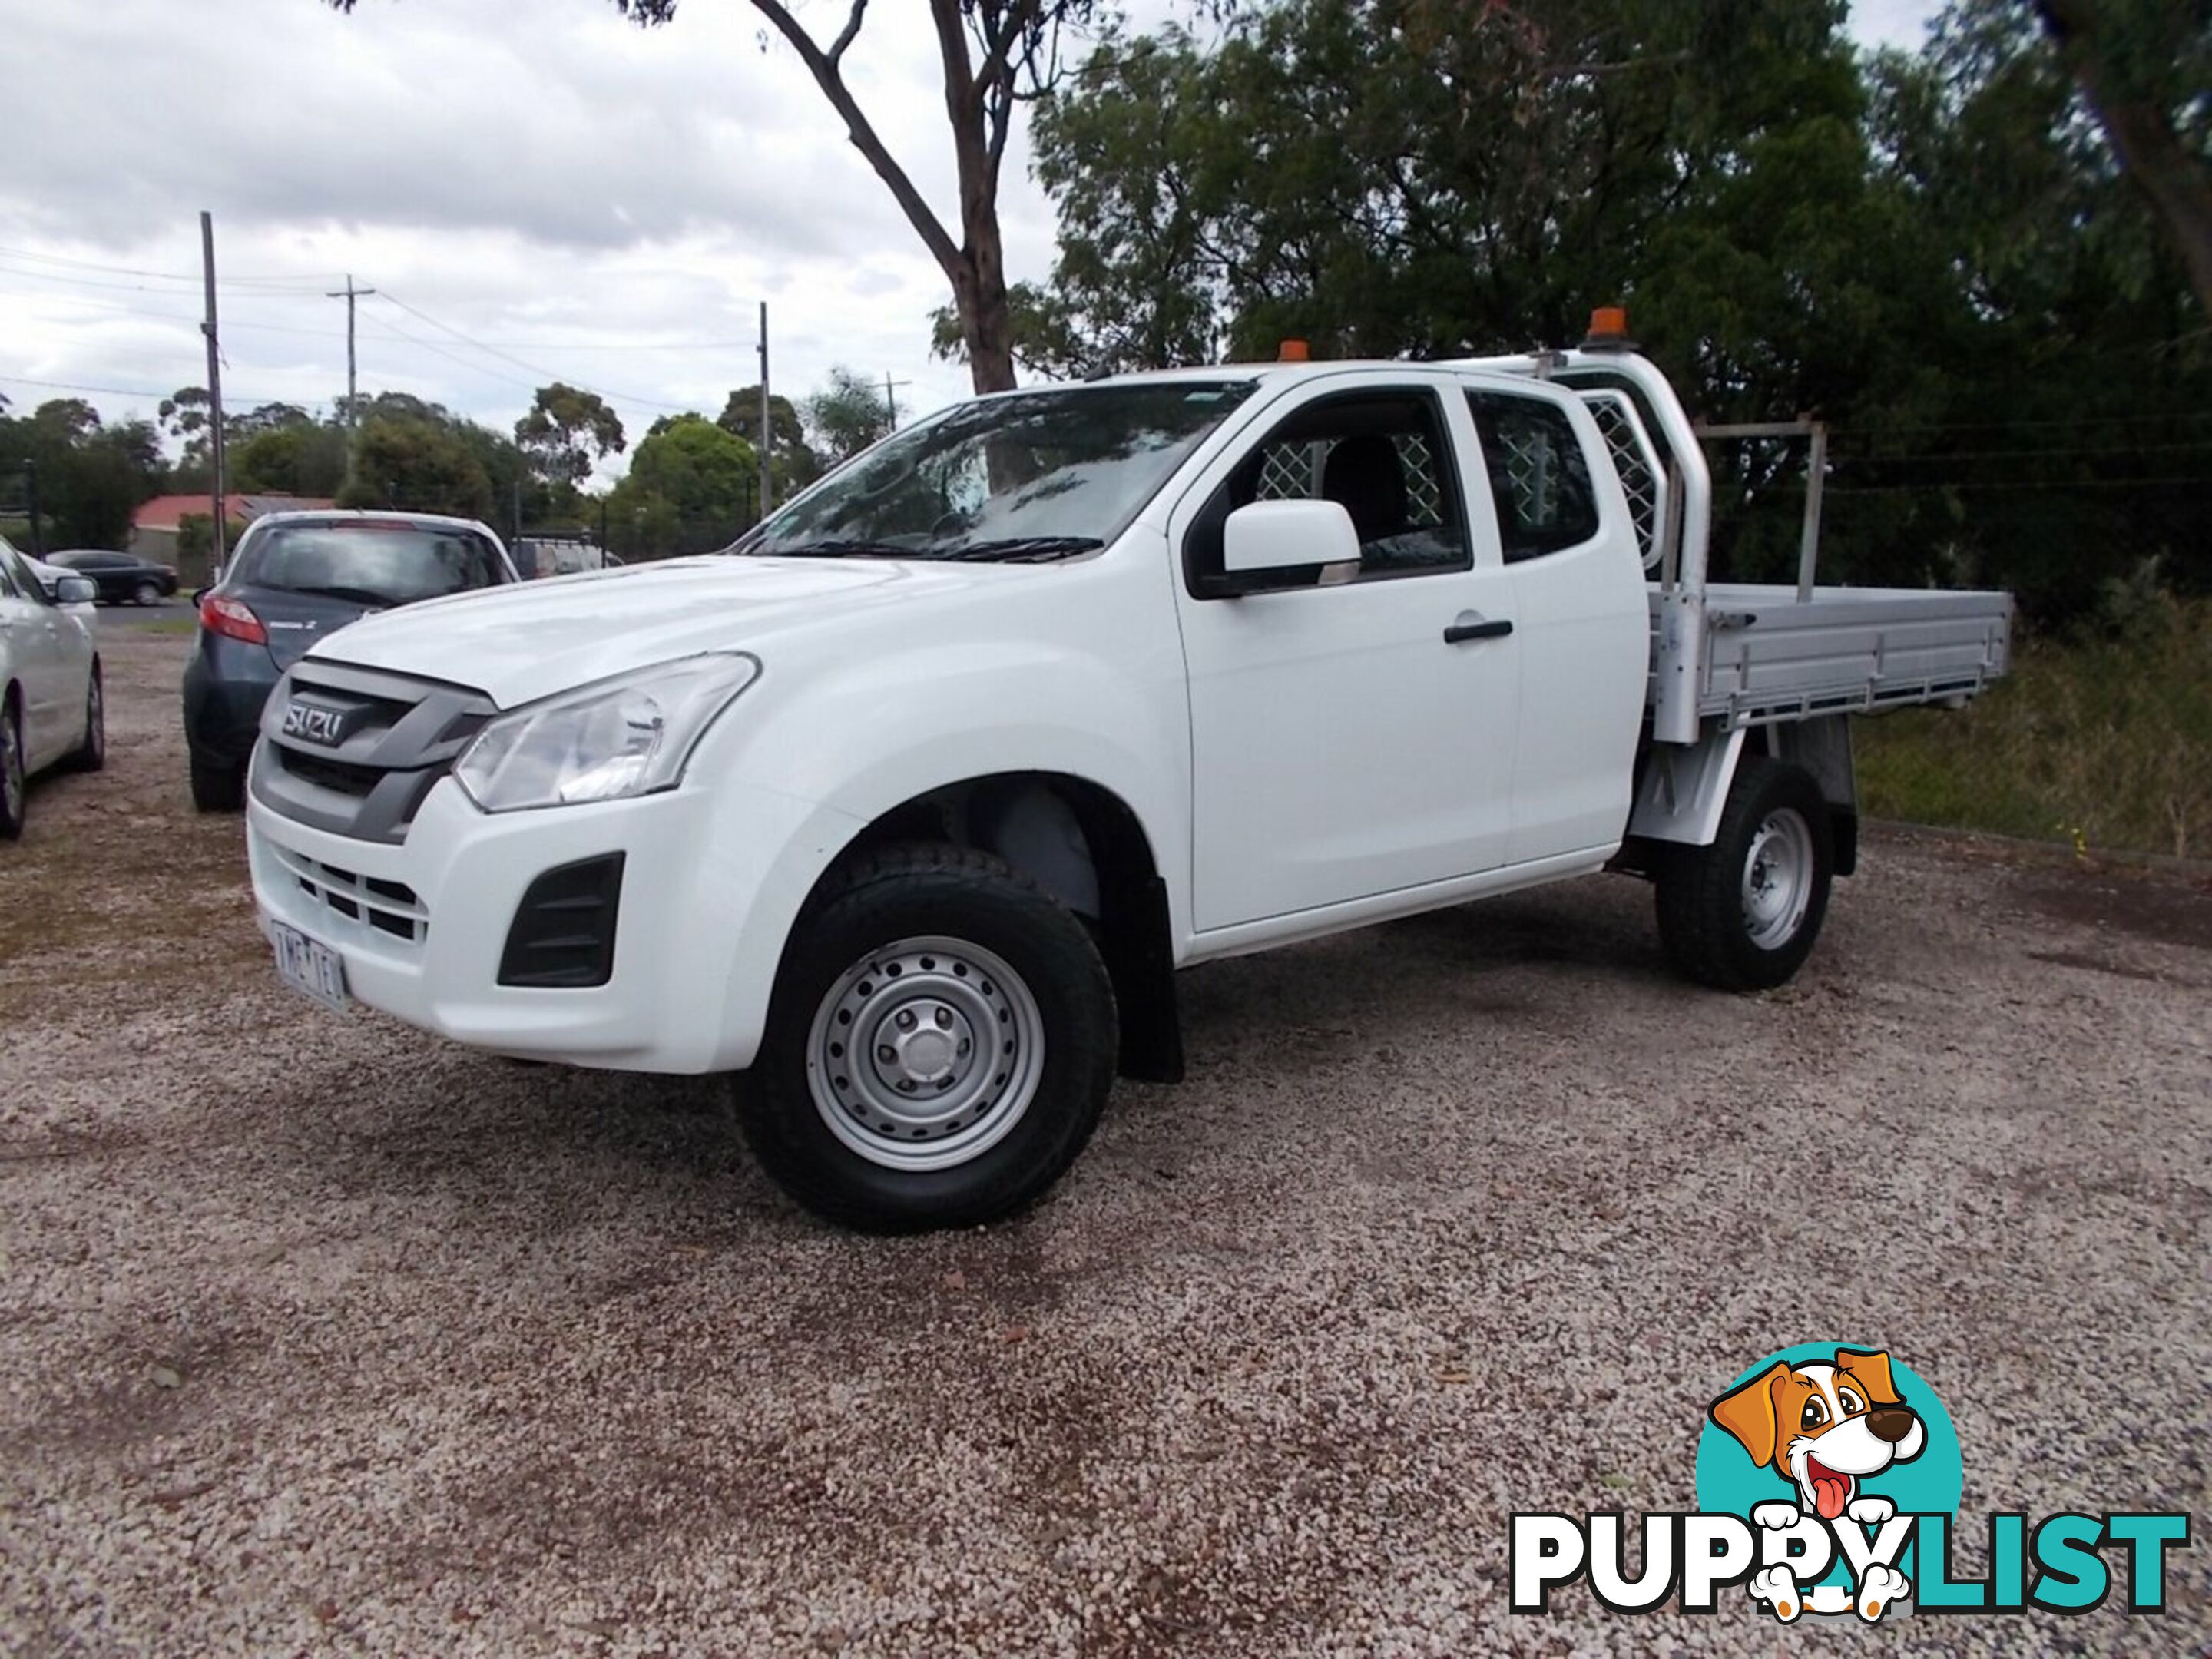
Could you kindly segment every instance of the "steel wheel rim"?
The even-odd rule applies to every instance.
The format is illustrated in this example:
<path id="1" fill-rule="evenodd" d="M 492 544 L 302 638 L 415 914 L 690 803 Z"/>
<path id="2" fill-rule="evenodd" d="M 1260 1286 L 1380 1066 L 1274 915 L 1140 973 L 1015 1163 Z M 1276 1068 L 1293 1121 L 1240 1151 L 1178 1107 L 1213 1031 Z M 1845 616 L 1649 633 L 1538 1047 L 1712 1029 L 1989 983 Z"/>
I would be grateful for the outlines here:
<path id="1" fill-rule="evenodd" d="M 1777 950 L 1796 934 L 1805 921 L 1813 891 L 1814 850 L 1810 830 L 1802 816 L 1793 809 L 1781 809 L 1769 815 L 1754 832 L 1745 858 L 1741 884 L 1741 902 L 1747 935 L 1754 947 Z"/>
<path id="2" fill-rule="evenodd" d="M 12 714 L 0 714 L 0 799 L 4 799 L 7 812 L 11 818 L 20 815 L 22 807 L 25 785 L 23 761 L 17 721 Z"/>
<path id="3" fill-rule="evenodd" d="M 807 1044 L 807 1081 L 811 1097 L 825 1125 L 844 1146 L 878 1167 L 913 1173 L 945 1169 L 970 1161 L 1000 1143 L 1027 1112 L 1042 1079 L 1046 1048 L 1042 1017 L 1026 983 L 1003 958 L 972 943 L 939 935 L 903 939 L 869 953 L 837 976 L 817 1006 Z"/>

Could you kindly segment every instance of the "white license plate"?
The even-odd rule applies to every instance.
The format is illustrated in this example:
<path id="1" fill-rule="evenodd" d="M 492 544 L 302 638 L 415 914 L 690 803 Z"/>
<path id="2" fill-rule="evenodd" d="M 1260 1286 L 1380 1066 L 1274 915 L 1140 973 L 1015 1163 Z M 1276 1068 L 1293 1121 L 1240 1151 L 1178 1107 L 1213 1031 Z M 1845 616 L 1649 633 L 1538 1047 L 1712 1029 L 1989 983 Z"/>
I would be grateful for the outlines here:
<path id="1" fill-rule="evenodd" d="M 283 924 L 271 922 L 276 968 L 281 978 L 296 990 L 336 1012 L 345 1012 L 348 1003 L 343 963 L 337 952 Z"/>

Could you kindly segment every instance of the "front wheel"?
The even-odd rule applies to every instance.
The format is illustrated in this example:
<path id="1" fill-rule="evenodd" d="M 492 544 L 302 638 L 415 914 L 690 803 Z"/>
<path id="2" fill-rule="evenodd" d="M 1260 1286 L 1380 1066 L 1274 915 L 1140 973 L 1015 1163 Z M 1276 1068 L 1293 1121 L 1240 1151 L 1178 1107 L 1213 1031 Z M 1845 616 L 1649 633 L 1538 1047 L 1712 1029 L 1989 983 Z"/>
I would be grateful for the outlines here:
<path id="1" fill-rule="evenodd" d="M 27 796 L 27 767 L 17 705 L 11 700 L 0 702 L 0 841 L 19 840 L 24 827 Z"/>
<path id="2" fill-rule="evenodd" d="M 1657 913 L 1662 942 L 1677 967 L 1690 978 L 1717 988 L 1741 992 L 1771 988 L 1790 981 L 1809 954 L 1824 920 L 1832 875 L 1833 853 L 1829 808 L 1812 775 L 1794 764 L 1764 757 L 1746 759 L 1740 764 L 1711 846 L 1670 848 L 1657 873 Z"/>
<path id="3" fill-rule="evenodd" d="M 766 1036 L 754 1066 L 737 1081 L 742 1125 L 764 1168 L 797 1201 L 829 1220 L 871 1231 L 907 1232 L 988 1222 L 1023 1206 L 1050 1187 L 1073 1161 L 1096 1127 L 1114 1078 L 1117 1016 L 1108 975 L 1089 933 L 1076 917 L 999 860 L 969 849 L 933 845 L 893 848 L 858 859 L 800 921 L 787 947 L 773 994 Z"/>
<path id="4" fill-rule="evenodd" d="M 104 769 L 106 758 L 106 738 L 104 718 L 104 690 L 100 667 L 96 660 L 90 668 L 86 701 L 82 742 L 69 758 L 70 768 L 79 772 L 97 772 Z"/>
<path id="5" fill-rule="evenodd" d="M 143 580 L 136 585 L 133 596 L 136 604 L 143 607 L 154 605 L 159 603 L 162 596 L 160 586 L 152 580 Z"/>

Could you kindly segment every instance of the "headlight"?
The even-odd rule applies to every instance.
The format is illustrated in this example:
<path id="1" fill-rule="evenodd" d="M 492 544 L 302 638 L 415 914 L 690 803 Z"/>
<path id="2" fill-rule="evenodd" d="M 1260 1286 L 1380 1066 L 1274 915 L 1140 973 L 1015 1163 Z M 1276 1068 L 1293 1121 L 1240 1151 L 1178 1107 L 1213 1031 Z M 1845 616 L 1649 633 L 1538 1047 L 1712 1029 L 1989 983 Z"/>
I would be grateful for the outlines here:
<path id="1" fill-rule="evenodd" d="M 607 680 L 513 710 L 490 722 L 459 757 L 453 775 L 478 807 L 495 812 L 627 798 L 672 788 L 677 784 L 699 738 L 720 712 L 759 675 L 760 665 L 750 654 L 731 653 L 690 657 Z"/>

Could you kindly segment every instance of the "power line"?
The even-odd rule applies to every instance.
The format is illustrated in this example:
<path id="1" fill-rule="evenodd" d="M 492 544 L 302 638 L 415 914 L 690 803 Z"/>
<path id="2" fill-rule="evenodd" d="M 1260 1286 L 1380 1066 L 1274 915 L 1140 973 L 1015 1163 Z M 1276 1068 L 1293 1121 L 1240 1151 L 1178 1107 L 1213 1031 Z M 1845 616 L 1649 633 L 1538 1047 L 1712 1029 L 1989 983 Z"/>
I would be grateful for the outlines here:
<path id="1" fill-rule="evenodd" d="M 0 373 L 0 383 L 46 389 L 125 397 L 164 399 L 173 396 L 178 387 L 165 391 L 144 388 L 62 382 Z M 297 398 L 234 392 L 240 401 L 253 404 L 283 403 L 311 410 L 328 407 L 327 400 L 301 401 Z"/>
<path id="2" fill-rule="evenodd" d="M 116 281 L 24 268 L 10 264 L 0 264 L 0 270 L 16 276 L 73 287 L 84 287 L 111 290 L 178 295 L 190 293 L 189 288 L 179 282 L 167 287 L 150 286 L 148 281 Z M 319 292 L 319 287 L 255 283 L 225 277 L 226 285 L 251 289 L 264 297 L 316 297 Z"/>
<path id="3" fill-rule="evenodd" d="M 398 298 L 388 289 L 380 290 L 380 296 L 403 310 L 470 346 L 549 380 L 558 380 L 613 402 L 674 412 L 686 412 L 688 406 L 593 386 L 579 380 L 570 380 L 477 339 Z"/>
<path id="4" fill-rule="evenodd" d="M 1831 485 L 1826 488 L 1830 495 L 1859 495 L 1879 494 L 1911 493 L 2018 491 L 2036 490 L 2140 489 L 2200 486 L 2212 489 L 2212 475 L 2108 479 L 2063 479 L 1975 482 L 1927 482 L 1906 484 Z"/>
<path id="5" fill-rule="evenodd" d="M 403 342 L 434 354 L 477 374 L 510 386 L 535 391 L 538 381 L 523 380 L 490 369 L 443 346 L 399 329 L 394 325 L 386 324 L 382 327 L 366 330 L 370 337 Z"/>
<path id="6" fill-rule="evenodd" d="M 115 275 L 134 276 L 163 281 L 197 284 L 203 280 L 198 273 L 164 271 L 71 258 L 30 250 L 0 246 L 0 257 Z M 281 285 L 307 284 L 317 287 L 328 277 L 311 273 L 291 273 L 282 276 L 241 276 L 224 277 L 227 284 Z"/>
<path id="7" fill-rule="evenodd" d="M 1856 455 L 1831 455 L 1832 465 L 1882 466 L 1938 464 L 1969 460 L 2030 459 L 2106 459 L 2154 453 L 2212 450 L 2212 439 L 2096 447 L 2027 447 L 1905 454 L 1875 453 Z"/>
<path id="8" fill-rule="evenodd" d="M 179 322 L 196 326 L 200 319 L 194 315 L 106 301 L 70 295 L 28 294 L 17 291 L 0 290 L 0 299 L 57 301 L 76 307 L 89 307 L 109 313 Z M 261 331 L 312 337 L 326 340 L 337 337 L 336 329 L 245 322 L 233 319 L 226 323 L 227 329 L 244 328 Z"/>

